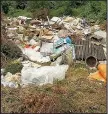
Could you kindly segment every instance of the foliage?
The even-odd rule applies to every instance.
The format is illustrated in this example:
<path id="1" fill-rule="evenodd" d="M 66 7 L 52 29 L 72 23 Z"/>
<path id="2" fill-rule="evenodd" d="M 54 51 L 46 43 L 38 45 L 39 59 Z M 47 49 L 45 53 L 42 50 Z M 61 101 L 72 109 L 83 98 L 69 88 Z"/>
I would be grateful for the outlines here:
<path id="1" fill-rule="evenodd" d="M 1 53 L 2 53 L 8 58 L 13 58 L 11 59 L 16 58 L 17 58 L 21 57 L 22 53 L 21 49 L 12 41 L 8 39 L 5 27 L 5 25 L 3 26 L 1 26 L 1 42 L 2 40 L 1 45 Z M 3 20 L 2 23 L 4 23 Z"/>
<path id="2" fill-rule="evenodd" d="M 87 1 L 82 0 L 74 1 L 76 0 L 68 1 L 41 1 L 36 0 L 32 1 L 3 1 L 2 3 L 2 7 L 3 11 L 9 15 L 10 16 L 17 16 L 21 15 L 30 16 L 34 15 L 34 11 L 36 15 L 40 10 L 45 9 L 49 10 L 50 11 L 49 13 L 49 17 L 56 16 L 60 16 L 67 15 L 74 16 L 85 17 L 89 20 L 96 20 L 94 21 L 99 20 L 100 22 L 104 22 L 102 21 L 106 20 L 106 1 L 91 1 L 93 0 Z M 23 10 L 20 10 L 21 8 Z M 20 9 L 18 9 L 19 7 Z"/>
<path id="3" fill-rule="evenodd" d="M 28 12 L 26 8 L 25 10 L 19 9 L 14 9 L 12 6 L 10 9 L 10 13 L 9 11 L 8 16 L 13 17 L 23 16 L 21 15 L 25 16 L 30 17 L 32 16 L 31 12 Z"/>
<path id="4" fill-rule="evenodd" d="M 80 15 L 81 17 L 85 17 L 89 20 L 93 20 L 92 19 L 96 21 L 99 20 L 97 21 L 103 22 L 101 21 L 106 20 L 106 2 L 105 1 L 101 1 L 95 2 L 97 1 L 91 1 L 93 2 L 89 2 L 84 6 L 80 8 L 81 14 Z"/>
<path id="5" fill-rule="evenodd" d="M 10 58 L 17 58 L 21 57 L 22 52 L 20 48 L 11 41 L 8 40 L 4 38 L 2 38 L 1 51 L 4 55 Z"/>
<path id="6" fill-rule="evenodd" d="M 12 62 L 11 62 L 6 65 L 4 74 L 7 74 L 5 73 L 9 72 L 13 74 L 20 72 L 22 71 L 20 70 L 24 67 L 23 66 L 20 62 L 14 61 Z"/>

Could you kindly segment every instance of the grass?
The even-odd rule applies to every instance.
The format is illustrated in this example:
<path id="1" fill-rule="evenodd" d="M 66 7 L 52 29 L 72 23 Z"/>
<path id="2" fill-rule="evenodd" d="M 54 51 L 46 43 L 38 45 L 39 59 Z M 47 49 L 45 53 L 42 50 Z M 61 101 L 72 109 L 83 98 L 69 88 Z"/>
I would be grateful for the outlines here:
<path id="1" fill-rule="evenodd" d="M 91 81 L 87 79 L 88 74 L 89 76 L 87 69 L 83 66 L 78 64 L 74 67 L 70 67 L 66 75 L 66 79 L 65 79 L 61 81 L 56 80 L 53 85 L 51 84 L 40 86 L 31 85 L 27 87 L 14 89 L 15 88 L 3 87 L 2 85 L 1 90 L 1 105 L 2 103 L 1 111 L 4 113 L 13 113 L 11 112 L 18 113 L 16 112 L 23 113 L 60 113 L 66 113 L 71 112 L 76 113 L 74 112 L 85 113 L 106 113 L 106 88 L 104 83 L 96 81 Z"/>

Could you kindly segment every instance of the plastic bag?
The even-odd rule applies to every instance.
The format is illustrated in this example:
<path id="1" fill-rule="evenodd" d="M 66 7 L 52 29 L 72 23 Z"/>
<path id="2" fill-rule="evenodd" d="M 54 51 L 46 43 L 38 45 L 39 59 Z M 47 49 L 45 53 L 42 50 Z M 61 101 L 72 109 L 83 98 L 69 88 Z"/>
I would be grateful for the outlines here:
<path id="1" fill-rule="evenodd" d="M 24 67 L 21 72 L 21 76 L 22 74 L 21 78 L 22 84 L 26 85 L 31 84 L 41 85 L 46 84 L 48 83 L 53 84 L 54 79 L 56 79 L 61 80 L 65 78 L 65 74 L 69 66 L 67 65 L 62 65 L 58 66 L 46 66 L 38 68 Z"/>
<path id="2" fill-rule="evenodd" d="M 43 57 L 41 53 L 40 52 L 36 52 L 37 48 L 40 48 L 36 46 L 37 47 L 33 49 L 31 48 L 25 48 L 23 49 L 23 53 L 24 55 L 25 53 L 26 57 L 27 55 L 30 60 L 42 63 L 49 62 L 50 60 L 49 56 Z"/>

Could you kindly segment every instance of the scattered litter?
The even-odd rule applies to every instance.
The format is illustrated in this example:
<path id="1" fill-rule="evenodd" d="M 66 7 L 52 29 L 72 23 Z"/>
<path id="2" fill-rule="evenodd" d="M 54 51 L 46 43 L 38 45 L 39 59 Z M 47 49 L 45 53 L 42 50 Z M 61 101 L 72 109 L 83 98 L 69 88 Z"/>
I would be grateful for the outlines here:
<path id="1" fill-rule="evenodd" d="M 21 74 L 19 73 L 14 74 L 16 75 L 12 75 L 9 71 L 4 77 L 2 74 L 1 81 L 1 85 L 2 83 L 5 87 L 6 86 L 17 88 L 18 86 L 18 84 L 22 83 L 20 82 L 21 76 Z"/>

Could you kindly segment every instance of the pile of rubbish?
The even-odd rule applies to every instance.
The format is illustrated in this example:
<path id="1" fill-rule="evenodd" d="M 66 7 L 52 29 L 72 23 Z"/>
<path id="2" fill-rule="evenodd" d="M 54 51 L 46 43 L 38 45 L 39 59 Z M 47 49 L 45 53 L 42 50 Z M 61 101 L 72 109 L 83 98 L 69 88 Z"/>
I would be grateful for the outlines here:
<path id="1" fill-rule="evenodd" d="M 22 16 L 17 17 L 13 18 L 6 17 L 3 19 L 5 28 L 6 29 L 7 39 L 15 43 L 21 50 L 23 59 L 19 61 L 23 64 L 23 68 L 20 73 L 12 74 L 9 71 L 4 77 L 2 74 L 2 83 L 4 86 L 17 87 L 18 87 L 19 84 L 22 85 L 34 84 L 41 85 L 45 84 L 50 83 L 52 84 L 55 79 L 61 80 L 65 78 L 65 75 L 68 69 L 70 64 L 75 60 L 78 60 L 78 54 L 80 53 L 78 48 L 84 47 L 84 45 L 82 44 L 78 44 L 75 42 L 82 41 L 88 41 L 92 44 L 94 44 L 100 46 L 100 44 L 105 55 L 104 59 L 102 57 L 101 60 L 107 60 L 106 59 L 106 32 L 101 30 L 99 26 L 100 25 L 97 25 L 89 26 L 85 19 L 78 18 L 72 17 L 66 16 L 68 17 L 54 17 L 51 19 L 48 18 L 48 15 L 47 17 L 47 21 L 35 19 L 30 18 Z M 82 60 L 83 60 L 87 59 L 84 56 Z M 83 50 L 81 53 L 85 52 Z"/>

